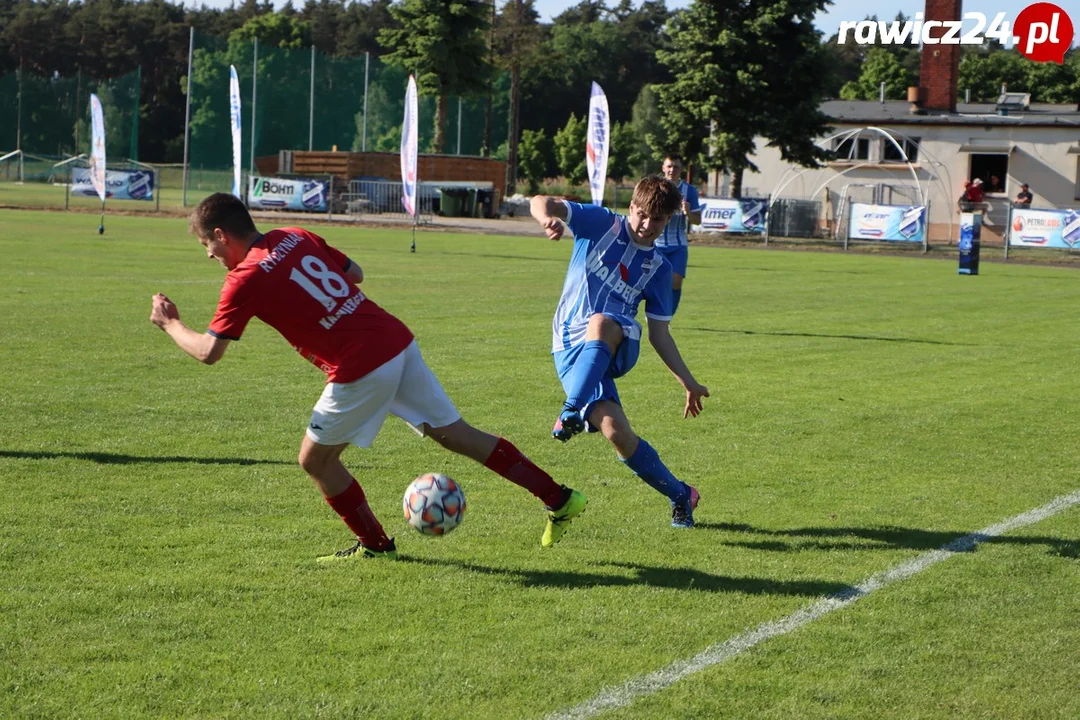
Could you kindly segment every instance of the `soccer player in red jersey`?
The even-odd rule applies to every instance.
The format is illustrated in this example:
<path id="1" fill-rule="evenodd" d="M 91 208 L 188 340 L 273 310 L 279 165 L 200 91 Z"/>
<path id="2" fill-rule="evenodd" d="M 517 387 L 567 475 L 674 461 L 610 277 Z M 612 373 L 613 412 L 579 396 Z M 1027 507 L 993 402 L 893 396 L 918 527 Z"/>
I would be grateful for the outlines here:
<path id="1" fill-rule="evenodd" d="M 322 561 L 357 558 L 396 558 L 396 547 L 370 509 L 363 490 L 339 458 L 350 444 L 369 448 L 389 412 L 444 447 L 480 463 L 541 499 L 549 513 L 541 544 L 548 548 L 563 536 L 571 520 L 583 511 L 587 500 L 581 492 L 559 485 L 508 441 L 476 429 L 464 421 L 425 362 L 409 328 L 368 298 L 358 287 L 363 279 L 362 268 L 315 234 L 299 228 L 280 228 L 259 234 L 245 205 L 231 194 L 217 193 L 202 201 L 191 216 L 190 229 L 211 257 L 227 270 L 216 313 L 205 334 L 184 326 L 174 303 L 161 293 L 153 296 L 151 322 L 166 332 L 185 353 L 208 365 L 220 360 L 231 342 L 239 339 L 253 316 L 273 327 L 305 357 L 327 374 L 327 384 L 316 405 L 300 449 L 299 463 L 358 540 L 351 548 L 318 559 Z"/>

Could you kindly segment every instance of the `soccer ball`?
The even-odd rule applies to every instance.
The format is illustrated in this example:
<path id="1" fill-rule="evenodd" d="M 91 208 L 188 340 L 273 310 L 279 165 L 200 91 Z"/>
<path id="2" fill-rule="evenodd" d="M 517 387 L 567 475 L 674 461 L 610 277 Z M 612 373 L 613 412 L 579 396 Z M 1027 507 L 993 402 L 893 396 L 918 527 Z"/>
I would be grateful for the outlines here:
<path id="1" fill-rule="evenodd" d="M 427 535 L 444 535 L 459 525 L 463 518 L 466 507 L 465 495 L 459 485 L 449 477 L 440 473 L 428 473 L 418 477 L 410 483 L 405 492 L 403 500 L 403 510 L 406 521 L 416 530 Z"/>

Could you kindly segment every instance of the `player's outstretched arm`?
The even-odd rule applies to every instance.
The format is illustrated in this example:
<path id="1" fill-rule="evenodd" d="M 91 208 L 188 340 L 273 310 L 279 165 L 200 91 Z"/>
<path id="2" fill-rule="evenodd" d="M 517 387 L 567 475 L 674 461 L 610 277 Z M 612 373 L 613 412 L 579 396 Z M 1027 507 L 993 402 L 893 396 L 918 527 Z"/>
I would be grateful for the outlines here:
<path id="1" fill-rule="evenodd" d="M 532 198 L 530 205 L 530 211 L 532 215 L 540 224 L 549 239 L 556 241 L 560 239 L 564 233 L 565 229 L 564 223 L 568 217 L 566 205 L 560 200 L 549 196 L 537 195 Z"/>
<path id="2" fill-rule="evenodd" d="M 655 320 L 648 318 L 649 341 L 661 359 L 682 385 L 686 392 L 686 404 L 684 410 L 684 418 L 690 416 L 696 417 L 703 409 L 703 398 L 710 396 L 707 387 L 697 382 L 684 362 L 671 334 L 668 321 Z"/>
<path id="3" fill-rule="evenodd" d="M 177 307 L 164 295 L 159 293 L 153 296 L 150 321 L 169 335 L 179 347 L 192 357 L 207 365 L 212 365 L 222 358 L 230 342 L 228 339 L 221 338 L 205 333 L 200 334 L 184 325 L 181 321 Z"/>

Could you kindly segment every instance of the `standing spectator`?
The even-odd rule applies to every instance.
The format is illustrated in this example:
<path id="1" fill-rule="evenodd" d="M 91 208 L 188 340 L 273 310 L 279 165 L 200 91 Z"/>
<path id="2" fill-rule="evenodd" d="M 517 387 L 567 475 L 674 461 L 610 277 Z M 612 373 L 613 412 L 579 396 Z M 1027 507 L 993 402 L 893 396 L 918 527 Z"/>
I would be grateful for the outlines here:
<path id="1" fill-rule="evenodd" d="M 981 203 L 984 198 L 983 182 L 981 178 L 975 178 L 967 190 L 967 201 L 971 203 Z"/>
<path id="2" fill-rule="evenodd" d="M 1016 197 L 1013 206 L 1025 208 L 1030 207 L 1033 197 L 1032 193 L 1030 192 L 1028 184 L 1024 183 Z"/>
<path id="3" fill-rule="evenodd" d="M 974 205 L 983 202 L 982 180 L 977 178 L 973 181 L 965 181 L 963 186 L 964 188 L 963 192 L 958 199 L 958 206 L 961 211 L 968 211 L 972 210 Z"/>

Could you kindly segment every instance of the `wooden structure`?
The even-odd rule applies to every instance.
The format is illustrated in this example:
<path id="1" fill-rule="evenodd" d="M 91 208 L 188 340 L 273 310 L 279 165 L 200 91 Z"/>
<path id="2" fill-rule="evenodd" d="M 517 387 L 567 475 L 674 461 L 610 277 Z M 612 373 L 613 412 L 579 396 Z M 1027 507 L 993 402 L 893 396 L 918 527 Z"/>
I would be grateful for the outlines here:
<path id="1" fill-rule="evenodd" d="M 400 153 L 372 152 L 281 151 L 277 162 L 271 167 L 272 157 L 260 158 L 256 162 L 260 172 L 270 174 L 276 173 L 315 177 L 333 175 L 342 188 L 347 187 L 347 181 L 359 177 L 381 177 L 393 181 L 400 181 Z M 454 182 L 477 182 L 490 183 L 495 194 L 493 207 L 497 208 L 501 205 L 506 176 L 506 161 L 486 157 L 427 154 L 420 154 L 417 163 L 418 178 L 423 183 Z"/>

